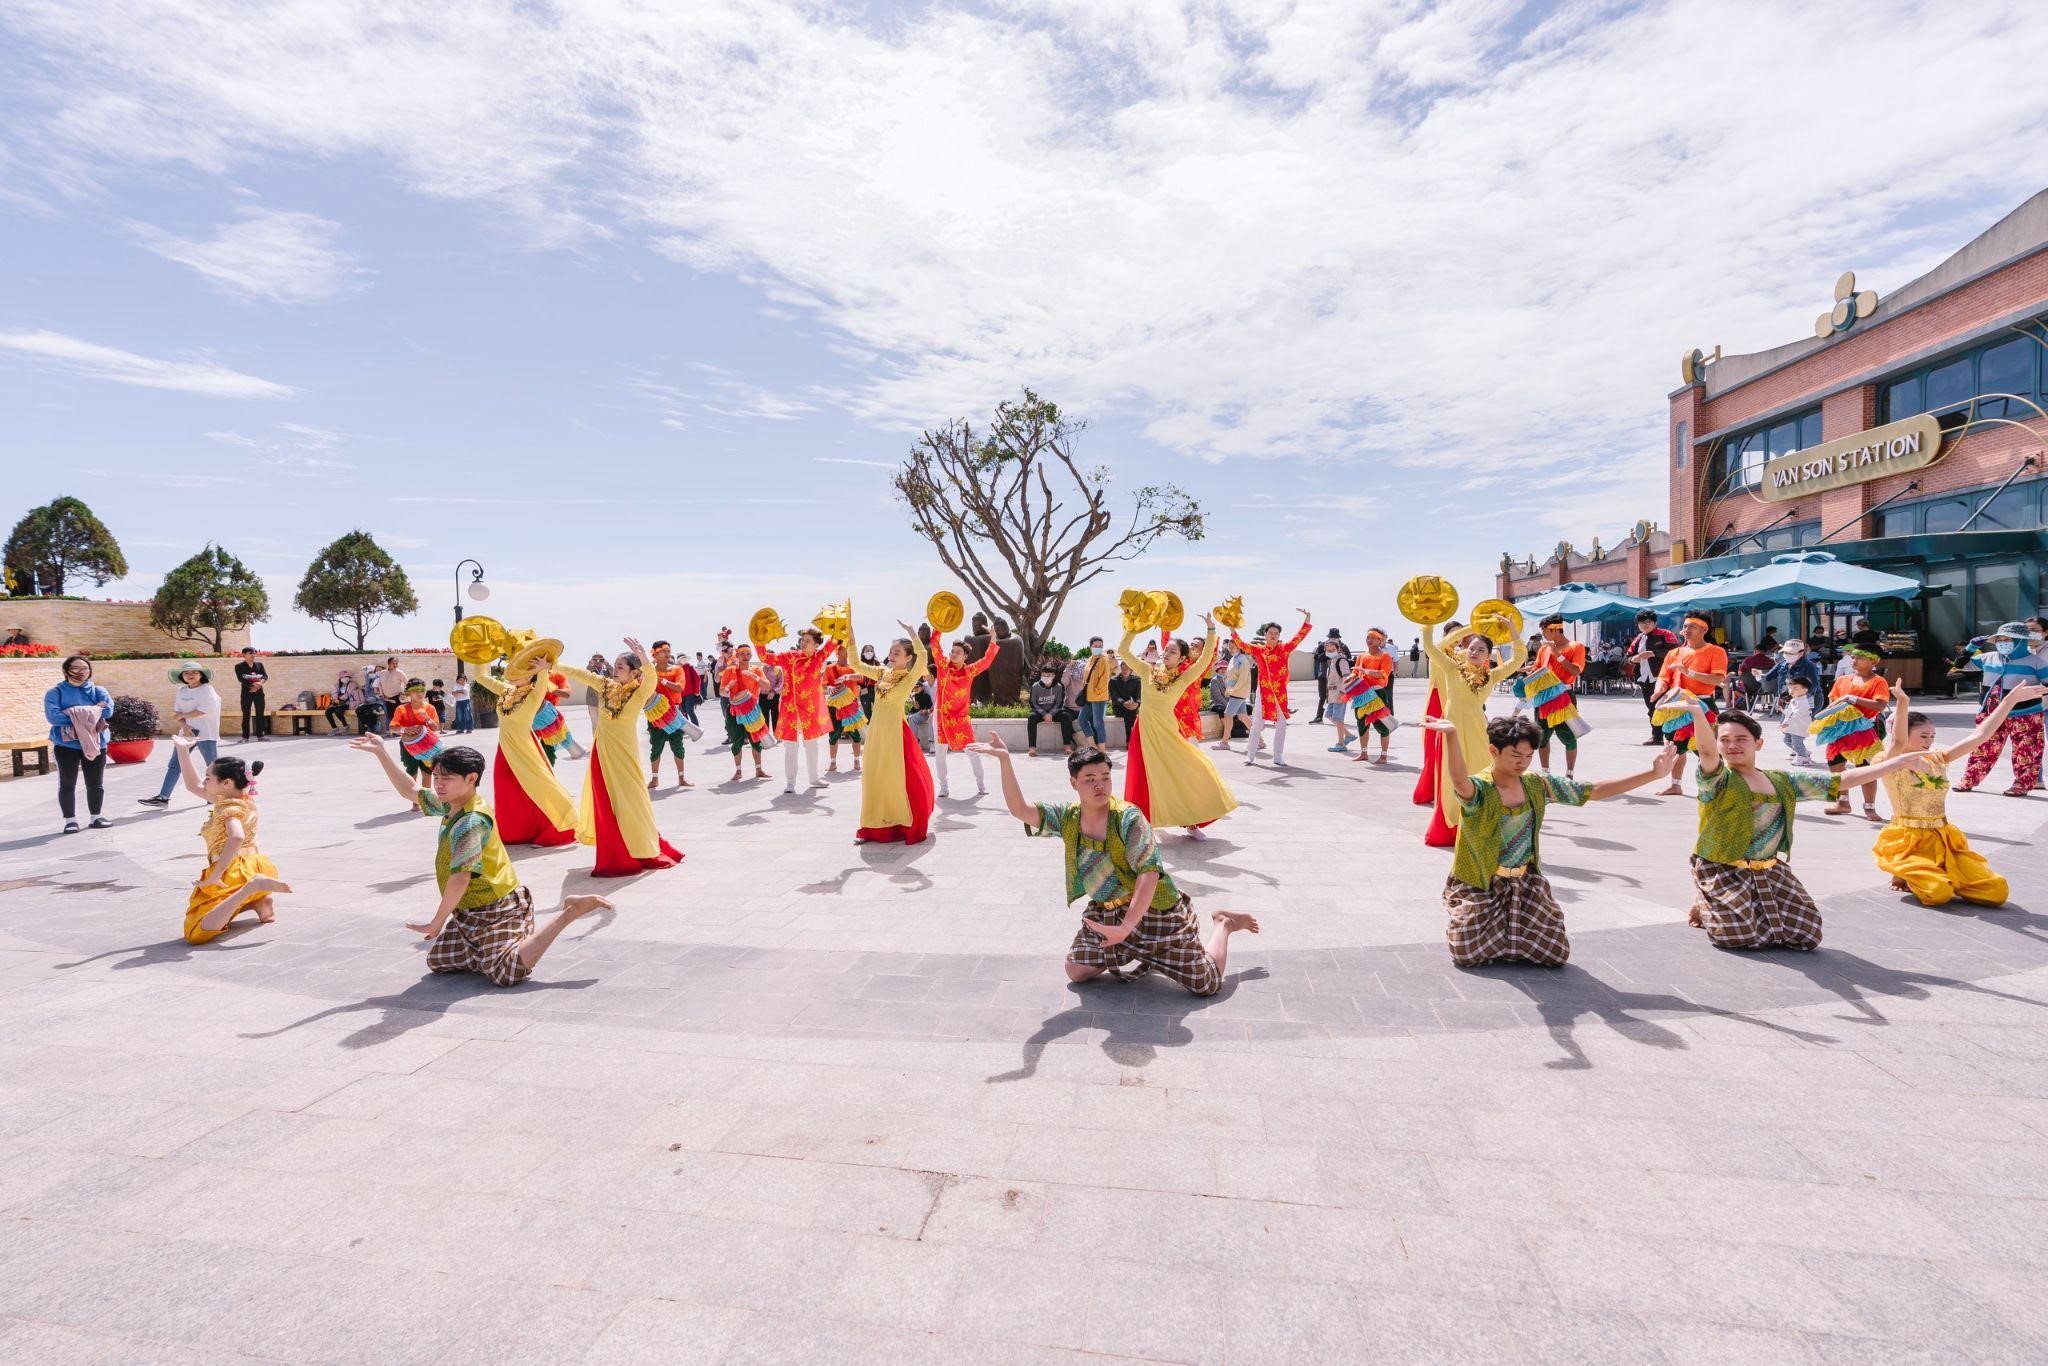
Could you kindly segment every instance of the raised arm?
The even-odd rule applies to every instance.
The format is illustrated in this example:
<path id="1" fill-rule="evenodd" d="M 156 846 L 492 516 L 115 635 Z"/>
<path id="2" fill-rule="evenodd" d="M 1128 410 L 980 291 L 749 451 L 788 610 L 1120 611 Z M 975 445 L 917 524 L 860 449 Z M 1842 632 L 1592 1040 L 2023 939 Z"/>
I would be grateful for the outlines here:
<path id="1" fill-rule="evenodd" d="M 991 730 L 984 738 L 967 746 L 968 752 L 988 755 L 996 759 L 999 769 L 1005 802 L 1011 814 L 1036 833 L 1040 814 L 1036 805 L 1025 799 L 1014 771 L 1010 754 L 1001 739 Z"/>
<path id="2" fill-rule="evenodd" d="M 1908 720 L 1910 713 L 1910 698 L 1903 687 L 1893 689 L 1893 715 L 1885 755 L 1887 759 L 1903 752 L 1908 728 Z"/>
<path id="3" fill-rule="evenodd" d="M 468 680 L 473 687 L 482 689 L 496 698 L 502 699 L 509 691 L 508 685 L 487 674 L 480 674 Z"/>
<path id="4" fill-rule="evenodd" d="M 1426 657 L 1448 673 L 1455 673 L 1458 667 L 1447 652 L 1447 648 L 1473 633 L 1473 628 L 1465 627 L 1440 641 L 1436 637 L 1436 627 L 1426 626 L 1422 629 L 1421 642 Z"/>
<path id="5" fill-rule="evenodd" d="M 1680 690 L 1680 704 L 1693 715 L 1693 741 L 1700 776 L 1705 777 L 1719 770 L 1722 762 L 1718 747 L 1718 739 L 1714 724 L 1707 716 L 1702 705 L 1694 694 Z"/>
<path id="6" fill-rule="evenodd" d="M 930 673 L 930 657 L 921 639 L 914 629 L 909 631 L 908 638 L 911 644 L 915 660 L 915 664 L 910 676 L 911 680 L 921 679 Z"/>
<path id="7" fill-rule="evenodd" d="M 1419 723 L 1427 729 L 1438 732 L 1444 737 L 1441 749 L 1446 763 L 1446 773 L 1453 791 L 1461 802 L 1472 800 L 1476 787 L 1469 775 L 1462 746 L 1458 741 L 1458 726 L 1446 718 L 1428 718 Z"/>
<path id="8" fill-rule="evenodd" d="M 1943 766 L 1929 752 L 1922 751 L 1895 755 L 1865 767 L 1848 769 L 1836 775 L 1842 791 L 1874 783 L 1894 772 L 1910 768 L 1925 772 L 1939 772 Z"/>
<path id="9" fill-rule="evenodd" d="M 1118 656 L 1133 673 L 1142 677 L 1146 675 L 1149 667 L 1130 649 L 1135 637 L 1135 632 L 1127 630 L 1120 641 L 1117 651 Z"/>
<path id="10" fill-rule="evenodd" d="M 1667 743 L 1649 769 L 1620 779 L 1605 780 L 1591 785 L 1587 794 L 1589 801 L 1604 800 L 1621 795 L 1668 776 L 1675 762 L 1677 753 L 1675 745 Z"/>
<path id="11" fill-rule="evenodd" d="M 392 756 L 384 739 L 374 734 L 364 734 L 349 741 L 350 748 L 373 754 L 379 761 L 395 792 L 410 806 L 418 808 L 421 791 Z"/>
<path id="12" fill-rule="evenodd" d="M 1213 661 L 1218 645 L 1218 638 L 1212 626 L 1205 637 L 1203 648 L 1189 667 L 1182 670 L 1177 677 L 1168 683 L 1165 692 L 1169 699 L 1175 700 L 1200 679 Z"/>
<path id="13" fill-rule="evenodd" d="M 2040 685 L 2026 685 L 2008 689 L 1996 708 L 1957 744 L 1948 748 L 1945 753 L 1950 761 L 1961 759 L 1990 740 L 2017 706 L 2048 696 L 2048 688 Z M 1895 723 L 1893 744 L 1904 733 L 1905 697 L 1901 692 L 1898 710 L 1900 719 Z"/>
<path id="14" fill-rule="evenodd" d="M 179 759 L 180 773 L 183 787 L 194 796 L 204 797 L 200 771 L 194 749 L 196 738 L 191 735 L 173 737 L 172 743 Z"/>
<path id="15" fill-rule="evenodd" d="M 601 691 L 610 683 L 611 679 L 591 672 L 581 667 L 560 662 L 554 672 L 559 672 L 565 679 L 581 683 L 588 687 Z"/>
<path id="16" fill-rule="evenodd" d="M 987 671 L 992 665 L 998 653 L 992 642 L 983 652 L 980 658 L 970 663 L 961 671 L 964 677 L 971 679 Z M 935 653 L 938 647 L 938 638 L 935 632 L 933 646 Z"/>
<path id="17" fill-rule="evenodd" d="M 848 667 L 870 682 L 880 679 L 881 668 L 868 664 L 861 656 L 850 620 L 847 627 L 846 647 L 848 654 Z"/>
<path id="18" fill-rule="evenodd" d="M 1302 613 L 1303 619 L 1302 624 L 1295 633 L 1285 644 L 1282 653 L 1291 653 L 1303 643 L 1313 629 L 1311 619 L 1305 609 Z"/>
<path id="19" fill-rule="evenodd" d="M 1488 680 L 1489 686 L 1495 686 L 1516 674 L 1527 659 L 1526 644 L 1517 636 L 1509 642 L 1510 652 L 1508 659 L 1490 672 Z"/>

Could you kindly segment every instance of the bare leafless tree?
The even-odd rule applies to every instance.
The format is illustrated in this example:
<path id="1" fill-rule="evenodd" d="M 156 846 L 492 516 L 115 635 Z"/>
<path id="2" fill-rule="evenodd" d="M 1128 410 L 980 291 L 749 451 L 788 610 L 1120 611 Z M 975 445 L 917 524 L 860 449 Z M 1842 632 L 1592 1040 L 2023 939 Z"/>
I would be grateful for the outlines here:
<path id="1" fill-rule="evenodd" d="M 1004 401 L 983 433 L 964 418 L 923 434 L 892 481 L 916 528 L 982 605 L 1009 619 L 1022 638 L 1026 661 L 1034 661 L 1073 591 L 1108 571 L 1116 562 L 1132 560 L 1165 534 L 1196 542 L 1205 535 L 1204 515 L 1193 497 L 1175 485 L 1146 485 L 1134 491 L 1129 514 L 1120 526 L 1110 507 L 1111 470 L 1105 465 L 1083 467 L 1075 448 L 1085 423 L 1069 420 L 1056 405 L 1026 388 L 1020 401 Z"/>

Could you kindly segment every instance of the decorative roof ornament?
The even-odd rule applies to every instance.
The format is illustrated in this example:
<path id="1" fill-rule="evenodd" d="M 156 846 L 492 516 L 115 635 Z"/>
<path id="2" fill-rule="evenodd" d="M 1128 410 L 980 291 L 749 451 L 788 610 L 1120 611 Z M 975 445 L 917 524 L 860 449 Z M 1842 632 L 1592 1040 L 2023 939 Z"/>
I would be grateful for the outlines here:
<path id="1" fill-rule="evenodd" d="M 1819 315 L 1815 324 L 1815 336 L 1824 339 L 1849 330 L 1856 322 L 1873 316 L 1879 307 L 1879 298 L 1875 290 L 1857 291 L 1855 273 L 1851 270 L 1839 276 L 1834 289 L 1834 304 L 1830 310 Z"/>
<path id="2" fill-rule="evenodd" d="M 1681 374 L 1683 382 L 1688 385 L 1696 385 L 1704 382 L 1704 371 L 1707 366 L 1718 361 L 1722 354 L 1722 348 L 1717 344 L 1711 355 L 1706 355 L 1700 348 L 1695 348 L 1681 357 Z"/>

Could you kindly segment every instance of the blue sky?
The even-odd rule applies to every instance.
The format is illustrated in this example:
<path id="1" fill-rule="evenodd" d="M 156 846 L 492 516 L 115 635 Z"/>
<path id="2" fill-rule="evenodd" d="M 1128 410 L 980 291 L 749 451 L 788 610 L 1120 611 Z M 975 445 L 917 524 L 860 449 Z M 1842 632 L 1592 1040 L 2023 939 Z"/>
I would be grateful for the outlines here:
<path id="1" fill-rule="evenodd" d="M 0 385 L 9 518 L 61 492 L 84 495 L 120 535 L 137 572 L 106 592 L 145 597 L 165 568 L 215 538 L 270 578 L 278 612 L 257 638 L 274 647 L 320 644 L 325 630 L 288 612 L 290 589 L 313 550 L 355 525 L 372 531 L 414 571 L 427 610 L 380 633 L 388 645 L 438 640 L 457 558 L 484 560 L 503 616 L 600 647 L 626 631 L 696 640 L 770 602 L 793 618 L 851 592 L 872 636 L 947 582 L 888 499 L 886 472 L 921 425 L 974 414 L 1029 383 L 1091 421 L 1085 449 L 1126 484 L 1179 481 L 1211 512 L 1206 541 L 1167 545 L 1075 606 L 1061 634 L 1100 629 L 1121 586 L 1172 586 L 1194 601 L 1240 591 L 1260 617 L 1304 605 L 1349 630 L 1392 620 L 1391 589 L 1412 572 L 1443 572 L 1480 597 L 1498 560 L 1664 518 L 1663 409 L 1683 349 L 1757 350 L 1804 335 L 1842 267 L 1882 292 L 1903 285 L 2048 181 L 2047 101 L 2025 60 L 2048 45 L 2048 14 L 2028 4 L 1578 5 L 1013 0 L 980 6 L 392 4 L 375 24 L 330 3 L 0 3 Z M 1829 99 L 1824 74 L 1911 70 L 1881 101 Z"/>

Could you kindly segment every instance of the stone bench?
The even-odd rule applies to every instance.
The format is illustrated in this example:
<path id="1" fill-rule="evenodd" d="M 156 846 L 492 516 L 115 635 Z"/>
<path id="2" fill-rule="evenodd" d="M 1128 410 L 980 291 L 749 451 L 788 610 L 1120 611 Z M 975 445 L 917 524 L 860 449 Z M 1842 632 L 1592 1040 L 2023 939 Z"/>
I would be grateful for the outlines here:
<path id="1" fill-rule="evenodd" d="M 29 761 L 33 760 L 37 774 L 47 775 L 50 770 L 50 743 L 45 739 L 27 739 L 1 742 L 0 747 L 11 752 L 12 776 L 19 777 L 26 775 Z"/>
<path id="2" fill-rule="evenodd" d="M 293 736 L 303 735 L 312 736 L 315 732 L 315 722 L 325 716 L 324 710 L 316 709 L 293 708 L 272 709 L 267 714 L 273 724 L 279 721 L 288 721 L 290 726 L 289 734 Z"/>

